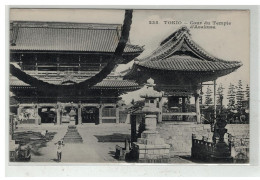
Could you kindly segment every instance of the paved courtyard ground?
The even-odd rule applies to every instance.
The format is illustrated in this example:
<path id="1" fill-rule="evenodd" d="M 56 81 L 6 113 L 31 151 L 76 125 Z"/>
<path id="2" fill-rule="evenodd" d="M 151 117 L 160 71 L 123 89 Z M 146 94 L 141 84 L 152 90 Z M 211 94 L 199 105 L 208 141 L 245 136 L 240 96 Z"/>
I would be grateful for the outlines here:
<path id="1" fill-rule="evenodd" d="M 130 124 L 103 124 L 99 125 L 89 124 L 85 124 L 83 125 L 77 126 L 78 131 L 83 139 L 83 143 L 79 144 L 65 144 L 62 154 L 62 162 L 69 163 L 125 163 L 124 161 L 119 161 L 114 158 L 115 146 L 118 145 L 124 146 L 124 142 L 102 142 L 102 139 L 110 138 L 116 136 L 130 136 Z M 55 143 L 64 137 L 67 130 L 67 124 L 63 125 L 43 124 L 39 126 L 29 125 L 20 125 L 16 131 L 17 132 L 29 131 L 40 132 L 47 130 L 50 132 L 54 132 L 56 133 L 51 141 L 47 142 L 46 146 L 39 148 L 38 153 L 32 153 L 31 162 L 48 162 L 57 163 L 56 158 L 56 147 Z M 171 158 L 171 163 L 192 163 L 189 161 L 181 158 L 177 156 Z"/>

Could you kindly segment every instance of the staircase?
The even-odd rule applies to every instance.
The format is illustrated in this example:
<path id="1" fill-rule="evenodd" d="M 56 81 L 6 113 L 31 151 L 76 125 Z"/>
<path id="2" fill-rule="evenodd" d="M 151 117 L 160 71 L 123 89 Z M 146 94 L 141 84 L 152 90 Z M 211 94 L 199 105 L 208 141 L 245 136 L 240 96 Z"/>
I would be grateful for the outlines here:
<path id="1" fill-rule="evenodd" d="M 77 126 L 71 125 L 69 125 L 66 133 L 63 139 L 63 142 L 66 143 L 83 143 L 83 140 L 76 127 Z"/>

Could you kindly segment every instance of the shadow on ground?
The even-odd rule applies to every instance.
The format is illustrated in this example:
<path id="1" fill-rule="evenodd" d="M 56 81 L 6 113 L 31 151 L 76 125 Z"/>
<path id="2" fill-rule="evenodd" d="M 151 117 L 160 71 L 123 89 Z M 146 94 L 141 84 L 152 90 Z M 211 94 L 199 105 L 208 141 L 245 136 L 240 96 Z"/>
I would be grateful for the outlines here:
<path id="1" fill-rule="evenodd" d="M 220 163 L 207 161 L 196 159 L 190 157 L 192 156 L 180 156 L 180 158 L 182 158 L 186 160 L 190 161 L 194 163 L 206 163 L 215 164 L 215 163 L 219 164 Z M 249 163 L 248 159 L 242 159 L 244 158 L 238 159 L 234 158 L 233 162 L 231 162 L 231 164 L 235 163 L 244 164 Z"/>
<path id="2" fill-rule="evenodd" d="M 125 142 L 125 139 L 130 139 L 131 136 L 128 134 L 114 133 L 111 135 L 95 135 L 95 136 L 98 140 L 98 142 Z"/>
<path id="3" fill-rule="evenodd" d="M 115 155 L 115 151 L 109 151 L 109 153 L 108 154 L 115 159 L 116 159 Z"/>
<path id="4" fill-rule="evenodd" d="M 29 145 L 29 146 L 31 149 L 31 153 L 35 155 L 35 156 L 39 156 L 43 155 L 40 153 L 40 148 L 45 147 L 47 146 L 47 142 L 51 141 L 56 133 L 57 132 L 48 132 L 47 135 L 43 136 L 40 132 L 26 131 L 22 132 L 18 132 L 14 133 L 13 138 L 16 141 L 20 141 L 18 142 L 22 145 Z"/>
<path id="5" fill-rule="evenodd" d="M 191 158 L 191 156 L 187 155 L 183 156 L 178 156 L 181 158 L 189 161 L 195 163 L 205 163 L 205 161 L 200 160 Z"/>
<path id="6" fill-rule="evenodd" d="M 59 160 L 57 159 L 50 159 L 52 160 L 50 161 L 59 162 Z"/>

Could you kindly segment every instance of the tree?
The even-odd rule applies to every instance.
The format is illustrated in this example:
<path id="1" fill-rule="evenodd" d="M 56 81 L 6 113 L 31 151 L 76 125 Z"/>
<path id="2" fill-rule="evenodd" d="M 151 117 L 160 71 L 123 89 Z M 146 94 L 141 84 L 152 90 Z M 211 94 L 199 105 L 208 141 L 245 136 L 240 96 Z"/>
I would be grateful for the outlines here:
<path id="1" fill-rule="evenodd" d="M 223 98 L 223 91 L 224 89 L 221 83 L 220 84 L 217 90 L 217 91 L 216 95 L 217 93 L 217 104 L 220 105 L 221 103 L 221 101 L 220 97 L 222 96 Z"/>
<path id="2" fill-rule="evenodd" d="M 236 90 L 234 85 L 231 83 L 230 84 L 228 90 L 228 92 L 227 96 L 228 102 L 227 109 L 230 110 L 234 110 L 236 108 L 235 105 Z"/>
<path id="3" fill-rule="evenodd" d="M 240 112 L 242 107 L 242 102 L 244 99 L 244 93 L 243 89 L 242 80 L 239 80 L 238 83 L 236 97 L 237 104 L 237 108 L 238 112 Z"/>
<path id="4" fill-rule="evenodd" d="M 245 96 L 246 94 L 246 98 L 249 102 L 250 96 L 250 88 L 248 84 L 247 83 L 246 89 Z"/>
<path id="5" fill-rule="evenodd" d="M 212 100 L 212 96 L 211 98 L 212 92 L 212 91 L 209 85 L 207 88 L 207 90 L 205 96 L 205 104 L 208 105 L 213 103 Z"/>

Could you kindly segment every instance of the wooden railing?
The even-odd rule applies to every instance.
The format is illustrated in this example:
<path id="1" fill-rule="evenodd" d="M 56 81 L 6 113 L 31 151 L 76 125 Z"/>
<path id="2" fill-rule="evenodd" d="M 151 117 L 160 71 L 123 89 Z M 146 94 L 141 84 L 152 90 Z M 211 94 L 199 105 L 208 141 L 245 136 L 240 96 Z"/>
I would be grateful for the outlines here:
<path id="1" fill-rule="evenodd" d="M 198 140 L 194 134 L 192 134 L 192 142 L 191 155 L 192 159 L 197 160 L 204 162 L 213 162 L 212 159 L 214 156 L 216 144 L 217 143 L 211 142 L 206 141 L 208 140 L 204 135 L 202 139 L 203 140 Z M 229 145 L 228 143 L 230 154 L 231 152 L 231 144 L 229 141 Z"/>
<path id="2" fill-rule="evenodd" d="M 102 113 L 103 117 L 116 117 L 116 108 L 105 108 L 107 107 L 103 108 Z"/>
<path id="3" fill-rule="evenodd" d="M 192 138 L 192 143 L 191 156 L 194 160 L 195 159 L 203 161 L 210 161 L 210 160 L 214 154 L 215 143 L 211 142 L 207 142 L 207 138 L 204 138 L 201 140 L 196 139 L 196 137 L 193 133 Z"/>
<path id="4" fill-rule="evenodd" d="M 162 115 L 163 121 L 183 121 L 183 118 L 181 117 L 186 116 L 186 121 L 191 122 L 196 122 L 196 113 L 194 112 L 176 112 L 172 113 L 163 113 Z"/>

